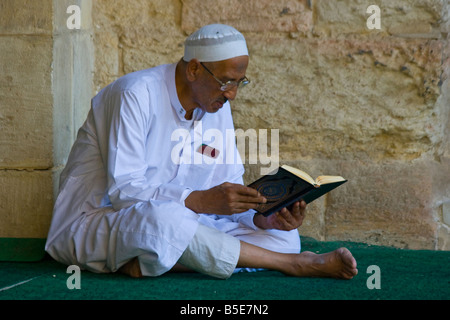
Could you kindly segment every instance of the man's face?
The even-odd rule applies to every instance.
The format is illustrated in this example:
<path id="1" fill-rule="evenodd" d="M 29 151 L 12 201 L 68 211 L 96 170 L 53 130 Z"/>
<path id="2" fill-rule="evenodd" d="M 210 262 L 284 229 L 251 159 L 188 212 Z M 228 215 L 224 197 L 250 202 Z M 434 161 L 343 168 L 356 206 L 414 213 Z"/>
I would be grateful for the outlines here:
<path id="1" fill-rule="evenodd" d="M 198 107 L 209 113 L 216 113 L 228 100 L 232 100 L 236 97 L 238 89 L 237 86 L 225 91 L 221 91 L 221 83 L 226 83 L 229 81 L 234 81 L 238 82 L 245 78 L 245 75 L 249 60 L 247 56 L 241 56 L 230 59 L 216 62 L 209 62 L 199 63 L 199 75 L 198 80 L 194 88 L 194 100 Z"/>

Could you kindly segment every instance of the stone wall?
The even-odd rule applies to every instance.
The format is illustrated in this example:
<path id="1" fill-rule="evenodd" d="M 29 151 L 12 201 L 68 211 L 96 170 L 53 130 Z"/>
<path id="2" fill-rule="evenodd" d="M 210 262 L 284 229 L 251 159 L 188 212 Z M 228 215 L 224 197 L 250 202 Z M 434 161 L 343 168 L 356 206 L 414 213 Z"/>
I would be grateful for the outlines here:
<path id="1" fill-rule="evenodd" d="M 52 115 L 51 68 L 52 60 L 52 35 L 53 17 L 51 1 L 32 2 L 25 6 L 25 1 L 1 0 L 0 8 L 0 131 L 0 237 L 45 237 L 52 208 L 52 144 L 53 140 Z M 38 10 L 43 12 L 37 16 Z"/>
<path id="2" fill-rule="evenodd" d="M 201 0 L 119 1 L 96 0 L 94 4 L 93 17 L 95 28 L 96 58 L 94 83 L 96 91 L 123 74 L 163 63 L 175 62 L 183 56 L 183 42 L 186 36 L 204 24 L 219 22 L 233 25 L 247 37 L 251 60 L 247 75 L 253 83 L 244 89 L 232 104 L 236 127 L 243 129 L 279 129 L 279 147 L 280 162 L 301 168 L 315 176 L 322 174 L 339 174 L 349 179 L 348 183 L 309 206 L 307 222 L 300 229 L 301 234 L 324 240 L 343 239 L 408 248 L 449 249 L 450 165 L 449 121 L 450 97 L 448 76 L 449 54 L 449 2 L 436 0 L 410 1 L 403 0 L 389 1 L 266 0 L 230 1 Z M 366 23 L 372 12 L 365 13 L 369 5 L 377 5 L 381 10 L 381 29 L 369 29 Z M 259 176 L 261 166 L 247 163 L 245 179 L 249 182 Z"/>
<path id="3" fill-rule="evenodd" d="M 183 43 L 186 36 L 202 25 L 215 22 L 230 24 L 239 29 L 247 38 L 251 59 L 247 74 L 253 83 L 242 90 L 232 105 L 237 129 L 279 129 L 279 145 L 271 145 L 272 150 L 279 149 L 280 163 L 296 166 L 316 176 L 322 174 L 340 174 L 350 182 L 308 206 L 308 216 L 299 233 L 323 240 L 351 240 L 399 247 L 450 250 L 450 104 L 449 59 L 450 3 L 444 0 L 375 0 L 371 1 L 355 0 L 246 0 L 131 0 L 0 0 L 0 237 L 45 238 L 48 227 L 59 173 L 65 162 L 77 130 L 86 116 L 90 98 L 103 87 L 120 76 L 133 71 L 178 61 L 183 56 Z M 81 7 L 81 29 L 67 29 L 67 9 L 71 4 Z M 366 23 L 372 13 L 366 13 L 368 5 L 377 5 L 381 10 L 381 29 L 369 29 Z M 250 164 L 245 153 L 247 183 L 258 177 L 264 165 Z"/>
<path id="4" fill-rule="evenodd" d="M 92 76 L 94 59 L 92 42 L 90 0 L 0 0 L 0 238 L 30 238 L 45 239 L 49 228 L 55 193 L 58 186 L 59 173 L 64 165 L 78 129 L 85 118 L 93 92 Z M 73 30 L 67 28 L 67 8 L 71 5 L 76 5 L 83 9 L 82 28 Z"/>

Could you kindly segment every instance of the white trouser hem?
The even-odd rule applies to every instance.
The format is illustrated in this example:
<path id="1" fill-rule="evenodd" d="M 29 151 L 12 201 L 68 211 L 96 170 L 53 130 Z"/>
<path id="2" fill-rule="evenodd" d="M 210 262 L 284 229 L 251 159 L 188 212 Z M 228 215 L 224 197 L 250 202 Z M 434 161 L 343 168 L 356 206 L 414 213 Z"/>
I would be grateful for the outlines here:
<path id="1" fill-rule="evenodd" d="M 240 241 L 236 238 L 212 228 L 199 224 L 198 228 L 193 238 L 180 258 L 178 262 L 187 267 L 201 273 L 220 279 L 227 279 L 232 275 L 237 265 L 240 253 Z"/>

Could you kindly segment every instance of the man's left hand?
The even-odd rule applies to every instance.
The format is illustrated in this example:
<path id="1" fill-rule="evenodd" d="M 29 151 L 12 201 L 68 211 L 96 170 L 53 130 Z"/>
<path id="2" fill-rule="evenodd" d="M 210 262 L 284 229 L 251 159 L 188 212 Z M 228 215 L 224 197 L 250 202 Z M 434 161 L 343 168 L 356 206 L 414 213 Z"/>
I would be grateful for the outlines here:
<path id="1" fill-rule="evenodd" d="M 258 227 L 264 229 L 276 229 L 280 230 L 289 231 L 297 228 L 302 225 L 306 210 L 306 203 L 303 201 L 299 202 L 295 202 L 289 209 L 285 208 L 267 217 L 260 214 L 255 214 L 254 219 L 254 224 Z"/>

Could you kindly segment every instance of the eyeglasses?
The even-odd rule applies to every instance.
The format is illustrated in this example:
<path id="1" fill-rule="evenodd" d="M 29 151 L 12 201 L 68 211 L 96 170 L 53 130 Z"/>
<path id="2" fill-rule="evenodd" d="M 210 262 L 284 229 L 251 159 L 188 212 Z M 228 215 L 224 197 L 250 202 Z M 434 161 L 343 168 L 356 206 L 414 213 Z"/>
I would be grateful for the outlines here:
<path id="1" fill-rule="evenodd" d="M 245 75 L 243 79 L 242 79 L 238 81 L 228 81 L 224 83 L 219 79 L 201 62 L 200 63 L 207 72 L 221 85 L 220 90 L 224 92 L 227 91 L 232 90 L 235 88 L 241 89 L 245 86 L 250 83 L 250 81 Z"/>

